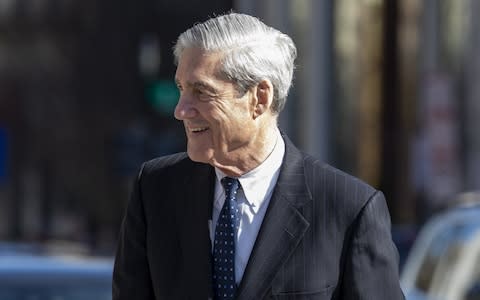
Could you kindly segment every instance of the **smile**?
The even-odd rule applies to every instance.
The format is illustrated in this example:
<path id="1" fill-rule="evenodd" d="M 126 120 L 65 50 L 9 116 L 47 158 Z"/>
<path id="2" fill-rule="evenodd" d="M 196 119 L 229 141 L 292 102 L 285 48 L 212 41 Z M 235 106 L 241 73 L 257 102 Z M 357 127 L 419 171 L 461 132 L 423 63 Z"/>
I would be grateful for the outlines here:
<path id="1" fill-rule="evenodd" d="M 190 128 L 190 131 L 195 133 L 202 132 L 203 132 L 209 129 L 209 127 L 198 127 L 194 128 Z"/>

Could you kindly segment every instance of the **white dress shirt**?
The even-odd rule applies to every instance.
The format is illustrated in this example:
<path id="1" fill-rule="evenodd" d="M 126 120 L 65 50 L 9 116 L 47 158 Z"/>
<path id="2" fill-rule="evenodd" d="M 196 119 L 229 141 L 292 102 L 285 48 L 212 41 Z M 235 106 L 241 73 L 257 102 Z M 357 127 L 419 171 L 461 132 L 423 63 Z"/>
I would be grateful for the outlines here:
<path id="1" fill-rule="evenodd" d="M 238 178 L 241 186 L 238 191 L 236 200 L 238 205 L 240 222 L 238 231 L 236 235 L 235 264 L 235 276 L 237 284 L 239 284 L 244 272 L 261 225 L 271 197 L 278 178 L 285 151 L 285 144 L 278 129 L 277 134 L 276 143 L 272 151 L 265 161 L 254 169 Z M 215 190 L 212 214 L 212 221 L 209 226 L 213 252 L 214 231 L 215 227 L 211 225 L 216 223 L 225 200 L 225 193 L 220 181 L 226 175 L 216 168 L 216 179 Z"/>

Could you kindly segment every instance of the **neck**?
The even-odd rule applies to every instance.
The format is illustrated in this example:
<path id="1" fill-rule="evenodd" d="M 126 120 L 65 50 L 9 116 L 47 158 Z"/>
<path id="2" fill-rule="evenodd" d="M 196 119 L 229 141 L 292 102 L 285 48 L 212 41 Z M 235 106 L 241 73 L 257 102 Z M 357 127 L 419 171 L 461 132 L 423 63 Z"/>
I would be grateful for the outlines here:
<path id="1" fill-rule="evenodd" d="M 214 159 L 211 164 L 227 175 L 233 177 L 239 177 L 242 175 L 247 173 L 255 168 L 265 161 L 267 157 L 271 154 L 276 144 L 278 135 L 278 129 L 275 122 L 275 126 L 270 126 L 260 134 L 256 136 L 250 144 L 246 146 L 246 149 L 240 149 L 235 153 L 231 153 L 232 155 L 226 160 L 221 162 Z"/>

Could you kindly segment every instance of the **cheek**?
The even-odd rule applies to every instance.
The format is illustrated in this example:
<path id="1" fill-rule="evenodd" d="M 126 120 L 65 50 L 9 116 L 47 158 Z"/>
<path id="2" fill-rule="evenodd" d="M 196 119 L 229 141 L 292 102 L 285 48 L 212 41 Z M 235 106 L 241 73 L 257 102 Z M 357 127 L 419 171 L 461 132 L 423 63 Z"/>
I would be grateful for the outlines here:
<path id="1" fill-rule="evenodd" d="M 253 124 L 253 119 L 249 110 L 249 109 L 245 103 L 236 103 L 236 105 L 228 106 L 219 106 L 205 114 L 210 117 L 208 119 L 214 134 L 214 138 L 219 140 L 216 142 L 221 142 L 235 139 L 235 140 L 249 132 L 250 132 Z"/>
<path id="2" fill-rule="evenodd" d="M 222 131 L 227 130 L 231 125 L 235 116 L 233 115 L 235 114 L 228 114 L 225 108 L 219 107 L 217 107 L 206 112 L 205 117 L 205 119 L 210 123 L 211 129 L 212 127 L 216 134 L 221 134 Z"/>

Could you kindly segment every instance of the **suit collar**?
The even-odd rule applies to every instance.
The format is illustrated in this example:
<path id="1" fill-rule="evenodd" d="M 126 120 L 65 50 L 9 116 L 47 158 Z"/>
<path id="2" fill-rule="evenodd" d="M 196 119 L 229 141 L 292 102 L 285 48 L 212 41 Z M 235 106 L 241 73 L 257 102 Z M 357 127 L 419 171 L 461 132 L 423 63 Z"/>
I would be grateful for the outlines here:
<path id="1" fill-rule="evenodd" d="M 239 300 L 246 299 L 258 299 L 264 296 L 280 268 L 300 242 L 309 226 L 308 222 L 299 210 L 306 202 L 311 200 L 311 196 L 306 186 L 303 161 L 303 156 L 287 137 L 283 135 L 286 149 L 283 163 L 275 189 L 251 254 L 241 283 L 237 292 Z"/>

